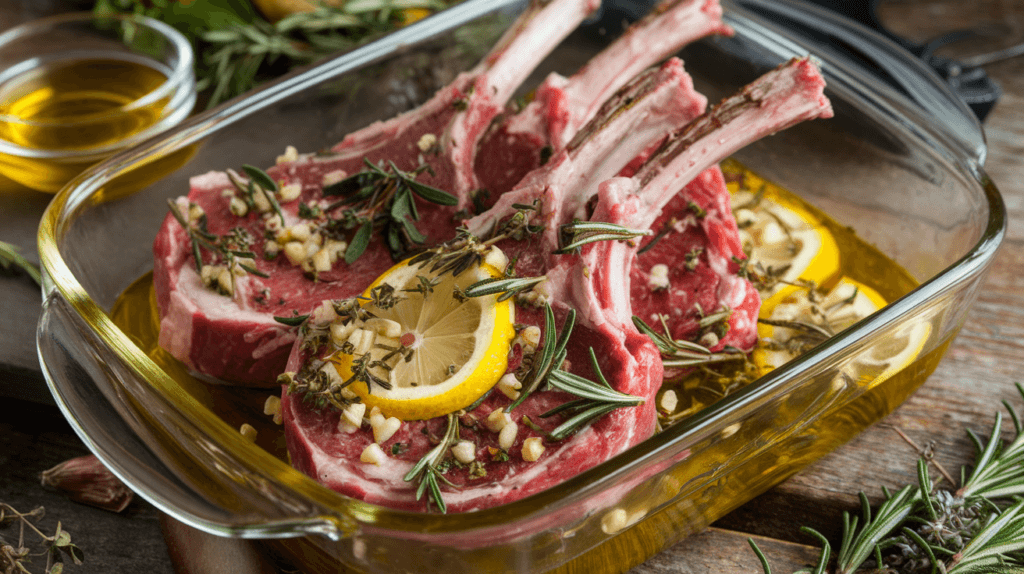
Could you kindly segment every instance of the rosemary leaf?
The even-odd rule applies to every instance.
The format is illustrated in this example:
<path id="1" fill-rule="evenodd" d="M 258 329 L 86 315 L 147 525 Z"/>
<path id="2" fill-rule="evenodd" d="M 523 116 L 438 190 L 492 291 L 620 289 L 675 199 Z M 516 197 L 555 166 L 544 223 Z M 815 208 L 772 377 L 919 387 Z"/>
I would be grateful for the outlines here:
<path id="1" fill-rule="evenodd" d="M 275 321 L 282 324 L 290 326 L 299 326 L 309 317 L 308 313 L 307 315 L 300 315 L 288 317 L 281 317 L 277 316 L 273 317 Z"/>
<path id="2" fill-rule="evenodd" d="M 6 242 L 0 241 L 0 266 L 6 270 L 17 268 L 25 272 L 37 284 L 41 285 L 41 273 L 38 267 L 25 258 L 19 253 L 18 248 L 11 244 Z"/>
<path id="3" fill-rule="evenodd" d="M 368 221 L 363 224 L 352 238 L 347 247 L 345 253 L 345 262 L 350 265 L 358 259 L 365 251 L 369 244 L 373 229 L 373 223 Z"/>
<path id="4" fill-rule="evenodd" d="M 248 175 L 251 180 L 268 192 L 277 192 L 279 188 L 277 183 L 264 171 L 252 165 L 246 164 L 242 166 L 243 171 Z"/>

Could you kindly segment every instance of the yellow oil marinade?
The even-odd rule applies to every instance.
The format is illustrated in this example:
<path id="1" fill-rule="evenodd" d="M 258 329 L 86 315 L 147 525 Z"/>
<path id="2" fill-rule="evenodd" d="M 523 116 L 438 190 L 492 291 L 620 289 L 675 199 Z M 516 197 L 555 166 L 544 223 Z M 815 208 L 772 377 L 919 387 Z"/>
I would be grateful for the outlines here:
<path id="1" fill-rule="evenodd" d="M 689 534 L 694 533 L 834 449 L 897 407 L 933 372 L 953 335 L 925 354 L 915 354 L 906 366 L 875 381 L 870 374 L 847 376 L 829 370 L 802 384 L 800 392 L 779 395 L 744 424 L 736 424 L 703 438 L 693 446 L 685 460 L 644 481 L 614 508 L 587 518 L 564 534 L 594 540 L 594 550 L 553 571 L 567 573 L 622 572 Z M 151 277 L 148 273 L 125 291 L 115 304 L 111 317 L 145 352 L 186 390 L 236 429 L 246 422 L 258 429 L 257 443 L 283 460 L 287 459 L 281 431 L 263 411 L 263 404 L 272 391 L 205 384 L 192 377 L 177 361 L 157 346 L 158 319 Z M 763 180 L 733 161 L 722 164 L 734 188 L 741 180 L 747 188 L 764 189 L 765 197 L 784 205 L 799 205 L 820 217 L 826 229 L 833 234 L 840 253 L 840 274 L 870 286 L 889 301 L 904 295 L 918 284 L 907 272 L 845 228 L 789 192 Z M 697 413 L 748 383 L 729 371 L 719 374 L 705 373 L 670 383 L 679 395 L 680 407 Z M 337 572 L 339 566 L 316 545 L 299 539 L 271 542 L 281 552 L 299 561 L 309 572 Z M 505 571 L 507 556 L 490 548 L 466 551 L 465 562 L 477 564 L 481 571 Z M 556 531 L 550 537 L 540 537 L 530 552 L 541 557 L 560 548 Z M 623 524 L 615 523 L 613 513 L 630 518 Z M 858 397 L 846 404 L 836 400 L 841 395 Z M 679 424 L 690 424 L 684 417 Z"/>

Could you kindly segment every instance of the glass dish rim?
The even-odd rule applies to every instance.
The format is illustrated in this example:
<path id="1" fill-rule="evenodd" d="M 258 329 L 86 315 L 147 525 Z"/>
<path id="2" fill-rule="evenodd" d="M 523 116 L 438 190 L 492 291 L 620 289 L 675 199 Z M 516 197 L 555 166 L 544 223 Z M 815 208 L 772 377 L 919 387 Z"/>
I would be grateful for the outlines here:
<path id="1" fill-rule="evenodd" d="M 292 88 L 299 90 L 315 71 L 332 68 L 342 60 L 350 60 L 353 68 L 372 58 L 373 49 L 370 56 L 342 56 L 279 81 L 259 91 L 228 102 L 185 123 L 149 144 L 120 154 L 76 178 L 61 191 L 48 208 L 39 230 L 39 251 L 46 277 L 44 293 L 58 292 L 95 331 L 99 338 L 180 411 L 196 416 L 210 439 L 231 446 L 231 451 L 257 467 L 273 469 L 297 480 L 289 481 L 289 488 L 330 513 L 347 516 L 398 532 L 442 534 L 495 526 L 494 516 L 500 515 L 503 524 L 527 520 L 552 508 L 539 503 L 550 502 L 558 507 L 568 498 L 595 494 L 619 477 L 642 468 L 644 462 L 656 458 L 659 453 L 699 432 L 711 432 L 706 427 L 723 416 L 799 380 L 800 375 L 854 340 L 877 333 L 923 302 L 984 270 L 1005 233 L 1005 209 L 995 185 L 985 175 L 976 158 L 960 156 L 960 162 L 980 185 L 990 213 L 984 231 L 976 244 L 960 259 L 903 297 L 812 351 L 690 418 L 645 441 L 622 454 L 545 491 L 516 502 L 489 509 L 450 516 L 400 511 L 355 500 L 331 491 L 260 448 L 241 439 L 237 432 L 185 393 L 175 392 L 175 384 L 121 332 L 84 290 L 61 257 L 57 243 L 63 213 L 76 208 L 102 183 L 104 175 L 116 174 L 139 158 L 165 149 L 186 146 L 256 100 L 265 102 Z M 276 532 L 261 524 L 223 528 L 184 519 L 195 527 L 220 535 L 251 536 L 292 536 L 310 532 Z M 385 38 L 400 43 L 407 39 L 400 31 Z M 325 515 L 310 519 L 337 523 L 335 517 Z M 65 410 L 51 381 L 47 380 L 61 408 Z M 466 3 L 482 7 L 485 2 L 472 0 Z M 506 0 L 503 6 L 521 2 Z M 64 413 L 76 428 L 70 413 Z M 457 13 L 464 17 L 470 9 Z"/>
<path id="2" fill-rule="evenodd" d="M 56 150 L 28 148 L 0 138 L 0 153 L 35 159 L 85 160 L 97 157 L 105 157 L 119 150 L 127 149 L 161 133 L 183 120 L 191 111 L 196 99 L 196 94 L 193 69 L 195 60 L 192 46 L 182 33 L 166 23 L 141 14 L 96 14 L 92 12 L 70 12 L 29 21 L 0 33 L 0 48 L 10 42 L 63 24 L 106 20 L 129 21 L 147 26 L 169 41 L 178 57 L 178 63 L 161 85 L 144 96 L 105 114 L 119 113 L 144 107 L 165 97 L 172 97 L 167 106 L 170 112 L 153 125 L 130 137 L 113 144 L 80 150 Z M 34 122 L 49 125 L 75 125 L 62 122 Z M 12 118 L 18 123 L 26 123 L 18 118 Z M 100 116 L 90 116 L 90 121 Z M 7 123 L 16 123 L 6 119 Z"/>

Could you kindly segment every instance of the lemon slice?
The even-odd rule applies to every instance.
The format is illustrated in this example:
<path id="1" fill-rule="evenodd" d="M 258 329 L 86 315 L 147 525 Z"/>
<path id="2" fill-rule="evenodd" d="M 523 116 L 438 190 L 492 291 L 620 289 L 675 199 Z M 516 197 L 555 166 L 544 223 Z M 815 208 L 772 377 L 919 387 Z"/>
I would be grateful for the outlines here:
<path id="1" fill-rule="evenodd" d="M 761 317 L 777 321 L 791 321 L 817 326 L 822 330 L 822 340 L 825 333 L 836 334 L 886 305 L 886 301 L 877 291 L 853 279 L 843 277 L 827 295 L 812 294 L 808 289 L 794 289 L 774 297 L 762 305 Z M 816 334 L 785 327 L 774 326 L 761 323 L 758 327 L 758 333 L 761 343 L 752 354 L 752 359 L 761 376 L 798 356 L 820 342 Z"/>
<path id="2" fill-rule="evenodd" d="M 824 226 L 820 218 L 798 203 L 767 195 L 755 201 L 755 195 L 747 191 L 736 191 L 731 198 L 745 251 L 749 253 L 750 260 L 768 270 L 785 270 L 778 275 L 779 281 L 773 288 L 761 292 L 762 300 L 773 305 L 798 288 L 786 284 L 802 279 L 823 286 L 840 274 L 839 248 L 833 236 Z"/>
<path id="3" fill-rule="evenodd" d="M 348 334 L 349 343 L 330 358 L 342 380 L 348 380 L 360 369 L 372 375 L 370 385 L 359 379 L 348 387 L 369 408 L 378 407 L 384 415 L 407 420 L 421 420 L 441 416 L 469 406 L 496 384 L 507 368 L 508 353 L 514 336 L 514 307 L 511 300 L 497 301 L 497 295 L 466 298 L 460 292 L 480 280 L 502 276 L 502 270 L 489 263 L 504 259 L 500 252 L 493 248 L 485 261 L 454 276 L 450 273 L 429 272 L 429 264 L 422 267 L 403 262 L 392 267 L 365 290 L 363 308 L 373 316 Z"/>

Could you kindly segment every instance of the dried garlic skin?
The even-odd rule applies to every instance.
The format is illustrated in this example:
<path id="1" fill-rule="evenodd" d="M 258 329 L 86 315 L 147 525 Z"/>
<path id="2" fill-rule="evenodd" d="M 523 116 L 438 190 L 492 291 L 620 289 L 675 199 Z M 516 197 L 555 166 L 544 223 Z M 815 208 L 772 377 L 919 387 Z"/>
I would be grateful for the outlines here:
<path id="1" fill-rule="evenodd" d="M 133 499 L 134 493 L 123 483 L 93 455 L 86 455 L 65 461 L 41 473 L 41 484 L 55 489 L 67 495 L 71 500 L 115 512 L 123 512 Z"/>

